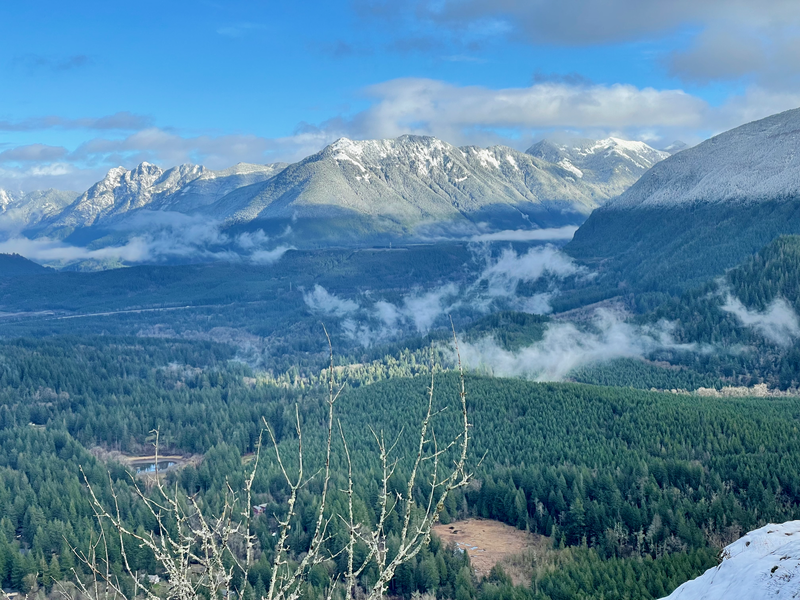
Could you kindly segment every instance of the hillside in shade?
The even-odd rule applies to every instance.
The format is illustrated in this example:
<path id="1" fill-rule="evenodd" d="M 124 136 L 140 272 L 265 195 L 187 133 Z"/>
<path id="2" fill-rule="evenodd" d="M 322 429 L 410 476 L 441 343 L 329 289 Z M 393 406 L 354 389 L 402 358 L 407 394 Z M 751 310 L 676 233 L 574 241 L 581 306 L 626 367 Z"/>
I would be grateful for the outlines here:
<path id="1" fill-rule="evenodd" d="M 800 233 L 800 108 L 772 116 L 723 133 L 695 147 L 684 150 L 656 164 L 624 193 L 596 210 L 578 230 L 567 250 L 572 256 L 600 268 L 610 285 L 634 285 L 648 289 L 675 292 L 722 273 L 757 251 L 779 235 Z"/>
<path id="2" fill-rule="evenodd" d="M 13 277 L 25 275 L 32 275 L 50 272 L 51 270 L 25 258 L 17 254 L 0 254 L 0 277 Z"/>

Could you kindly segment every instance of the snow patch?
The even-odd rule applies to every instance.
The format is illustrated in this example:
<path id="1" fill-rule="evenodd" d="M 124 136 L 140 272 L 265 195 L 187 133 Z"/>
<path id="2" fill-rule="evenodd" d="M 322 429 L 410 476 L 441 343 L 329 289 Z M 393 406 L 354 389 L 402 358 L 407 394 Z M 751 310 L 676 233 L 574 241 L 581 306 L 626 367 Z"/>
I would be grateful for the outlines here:
<path id="1" fill-rule="evenodd" d="M 769 524 L 748 534 L 725 548 L 721 553 L 722 561 L 718 566 L 710 569 L 699 577 L 683 584 L 664 600 L 762 600 L 770 598 L 794 598 L 800 594 L 800 521 L 791 521 L 781 524 Z"/>

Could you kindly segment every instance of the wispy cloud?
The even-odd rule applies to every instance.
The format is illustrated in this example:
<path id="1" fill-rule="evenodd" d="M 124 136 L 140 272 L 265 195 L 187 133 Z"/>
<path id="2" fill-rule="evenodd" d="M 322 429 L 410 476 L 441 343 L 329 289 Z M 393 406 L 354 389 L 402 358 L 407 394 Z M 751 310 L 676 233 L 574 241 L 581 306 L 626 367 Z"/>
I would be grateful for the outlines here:
<path id="1" fill-rule="evenodd" d="M 0 120 L 0 131 L 16 132 L 35 131 L 54 129 L 77 130 L 81 129 L 92 130 L 108 130 L 131 131 L 140 130 L 152 126 L 153 121 L 152 117 L 136 114 L 126 111 L 122 111 L 109 115 L 98 117 L 69 118 L 57 116 L 46 116 L 29 118 L 17 121 Z"/>
<path id="2" fill-rule="evenodd" d="M 587 271 L 574 263 L 570 257 L 551 246 L 544 246 L 530 249 L 524 254 L 519 254 L 512 249 L 505 249 L 496 260 L 489 262 L 479 277 L 476 286 L 486 281 L 488 297 L 493 298 L 510 298 L 516 295 L 519 284 L 537 281 L 547 274 L 563 279 Z"/>
<path id="3" fill-rule="evenodd" d="M 574 323 L 556 322 L 548 325 L 541 341 L 515 351 L 509 351 L 500 346 L 493 337 L 488 336 L 476 342 L 459 342 L 460 355 L 464 364 L 470 368 L 488 371 L 497 376 L 523 377 L 539 381 L 560 381 L 567 377 L 570 372 L 578 368 L 622 358 L 643 358 L 655 351 L 664 350 L 697 351 L 698 347 L 694 345 L 680 344 L 673 342 L 670 324 L 662 323 L 655 327 L 638 327 L 625 322 L 619 315 L 607 310 L 597 310 L 588 329 L 579 329 Z"/>
<path id="4" fill-rule="evenodd" d="M 795 312 L 784 298 L 775 298 L 764 311 L 753 311 L 744 306 L 740 300 L 728 292 L 720 309 L 734 315 L 743 326 L 753 329 L 768 340 L 780 346 L 790 346 L 800 335 L 800 320 Z"/>
<path id="5" fill-rule="evenodd" d="M 533 282 L 547 276 L 560 279 L 583 272 L 569 258 L 550 246 L 532 249 L 521 255 L 510 249 L 503 251 L 499 257 L 484 256 L 485 266 L 472 282 L 466 285 L 450 282 L 426 290 L 414 289 L 398 300 L 392 301 L 385 299 L 374 300 L 368 294 L 359 299 L 341 298 L 318 285 L 303 297 L 310 311 L 340 319 L 342 330 L 346 336 L 365 347 L 410 332 L 424 334 L 443 322 L 445 316 L 461 309 L 473 312 L 487 312 L 497 306 L 538 314 L 546 314 L 552 310 L 549 301 L 554 291 L 525 296 L 517 295 L 520 282 Z"/>
<path id="6" fill-rule="evenodd" d="M 222 231 L 221 224 L 204 218 L 163 211 L 141 211 L 116 227 L 121 230 L 137 232 L 123 244 L 94 249 L 68 244 L 62 241 L 46 238 L 29 239 L 24 237 L 14 237 L 0 243 L 0 253 L 16 253 L 35 261 L 59 266 L 82 260 L 116 260 L 128 263 L 157 262 L 180 259 L 197 260 L 225 260 L 263 265 L 274 263 L 294 247 L 265 235 L 255 236 L 249 233 L 231 236 Z"/>
<path id="7" fill-rule="evenodd" d="M 311 291 L 304 293 L 303 299 L 306 304 L 312 311 L 326 315 L 335 316 L 341 318 L 351 315 L 357 312 L 360 307 L 358 303 L 353 300 L 343 299 L 329 292 L 320 285 L 316 285 Z"/>
<path id="8" fill-rule="evenodd" d="M 0 162 L 49 162 L 62 159 L 68 154 L 68 150 L 63 147 L 40 144 L 32 144 L 30 145 L 20 146 L 1 152 L 0 153 Z"/>

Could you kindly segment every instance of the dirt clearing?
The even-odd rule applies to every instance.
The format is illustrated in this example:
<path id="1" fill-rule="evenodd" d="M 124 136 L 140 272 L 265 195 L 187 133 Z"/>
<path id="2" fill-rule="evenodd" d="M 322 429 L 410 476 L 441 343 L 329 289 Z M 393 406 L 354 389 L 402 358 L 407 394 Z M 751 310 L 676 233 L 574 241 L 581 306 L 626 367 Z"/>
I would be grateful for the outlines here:
<path id="1" fill-rule="evenodd" d="M 543 536 L 522 531 L 497 521 L 480 519 L 469 519 L 451 523 L 447 525 L 439 524 L 434 527 L 434 531 L 445 544 L 455 543 L 458 547 L 467 552 L 476 573 L 479 577 L 487 576 L 495 564 L 500 563 L 516 584 L 529 583 L 529 581 L 516 581 L 517 577 L 514 569 L 506 567 L 512 563 L 509 559 L 536 549 L 550 546 L 550 540 Z"/>

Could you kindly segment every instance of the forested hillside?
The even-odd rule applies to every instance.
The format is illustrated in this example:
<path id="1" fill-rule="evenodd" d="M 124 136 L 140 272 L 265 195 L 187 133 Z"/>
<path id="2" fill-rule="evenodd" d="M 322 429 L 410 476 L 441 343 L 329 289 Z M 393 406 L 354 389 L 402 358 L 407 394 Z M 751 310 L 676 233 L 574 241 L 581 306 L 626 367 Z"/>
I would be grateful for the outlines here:
<path id="1" fill-rule="evenodd" d="M 13 277 L 23 275 L 38 274 L 45 273 L 49 270 L 17 254 L 0 254 L 0 278 Z"/>
<path id="2" fill-rule="evenodd" d="M 800 349 L 797 342 L 799 333 L 797 315 L 800 310 L 800 236 L 782 236 L 763 248 L 758 254 L 726 273 L 723 278 L 711 281 L 667 302 L 646 318 L 652 321 L 665 319 L 676 324 L 674 334 L 679 341 L 704 344 L 719 350 L 696 354 L 691 361 L 694 368 L 740 385 L 752 385 L 762 381 L 780 389 L 796 388 L 800 382 Z"/>
<path id="3" fill-rule="evenodd" d="M 631 598 L 655 598 L 710 566 L 717 545 L 760 523 L 800 517 L 800 477 L 792 467 L 800 458 L 795 425 L 800 406 L 795 399 L 716 399 L 569 384 L 544 384 L 470 376 L 466 383 L 473 430 L 472 462 L 487 451 L 473 487 L 447 500 L 442 521 L 473 515 L 494 518 L 553 537 L 555 546 L 576 549 L 558 554 L 559 568 L 540 570 L 531 588 L 511 588 L 501 571 L 482 583 L 464 569 L 466 559 L 436 542 L 394 578 L 392 592 L 406 596 L 416 589 L 446 597 L 493 598 L 502 593 L 541 600 L 594 592 L 592 585 L 612 595 L 634 577 L 642 580 Z M 36 584 L 48 587 L 76 563 L 67 548 L 87 543 L 94 527 L 79 464 L 106 501 L 110 501 L 104 465 L 86 451 L 95 447 L 137 453 L 151 451 L 152 429 L 160 429 L 164 452 L 203 455 L 202 463 L 169 474 L 189 494 L 201 494 L 210 512 L 220 506 L 226 480 L 235 486 L 244 480 L 246 456 L 254 451 L 264 415 L 291 456 L 293 406 L 299 403 L 311 459 L 319 465 L 324 388 L 270 384 L 241 363 L 229 363 L 230 349 L 220 344 L 127 338 L 55 339 L 2 344 L 0 374 L 0 509 L 3 535 L 0 539 L 0 576 L 4 586 L 25 590 Z M 396 452 L 403 458 L 391 484 L 403 490 L 415 428 L 422 414 L 427 378 L 396 378 L 362 387 L 352 379 L 337 409 L 357 463 L 358 510 L 373 511 L 378 462 L 366 422 L 390 436 L 404 429 Z M 268 504 L 267 514 L 280 514 L 287 491 L 273 460 L 266 458 L 256 480 L 254 501 Z M 444 440 L 454 432 L 457 377 L 439 374 L 436 380 L 437 405 L 452 407 L 437 420 L 437 436 Z M 125 520 L 145 530 L 155 525 L 137 506 L 124 467 L 108 464 L 124 505 Z M 260 517 L 253 523 L 264 553 L 250 576 L 254 591 L 268 585 L 273 519 Z M 308 534 L 320 480 L 314 479 L 300 497 L 300 520 L 291 543 L 298 549 Z M 315 598 L 342 567 L 335 562 L 313 573 L 307 595 Z M 145 551 L 134 559 L 141 569 L 153 570 L 152 558 Z M 330 511 L 345 511 L 344 498 L 336 492 Z M 335 489 L 345 487 L 338 472 Z M 334 524 L 334 541 L 343 533 Z M 335 465 L 341 467 L 339 446 Z"/>

